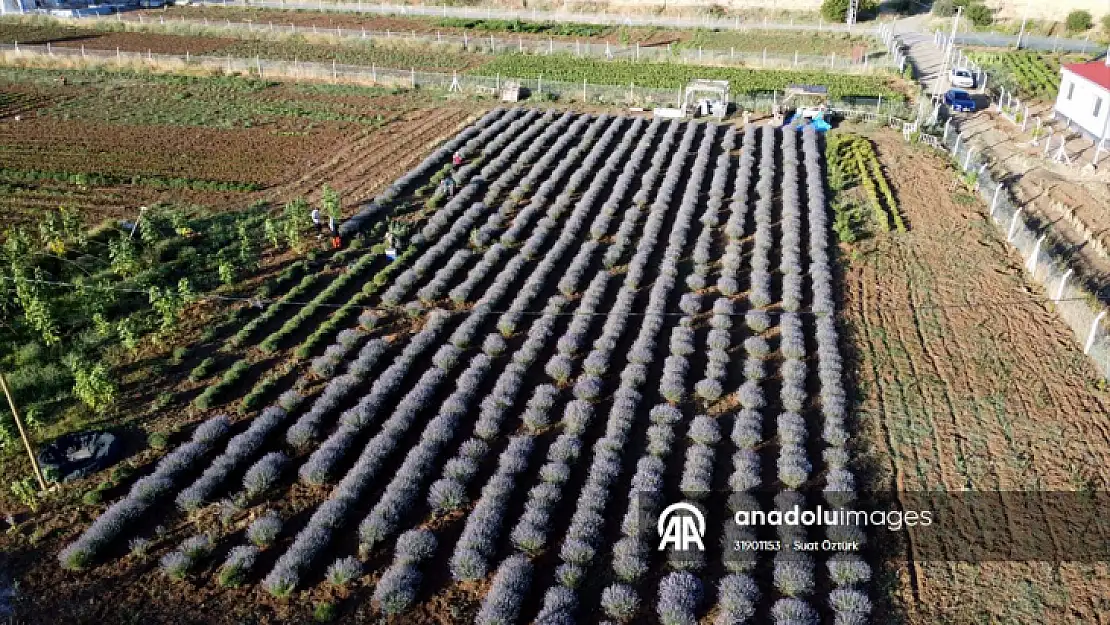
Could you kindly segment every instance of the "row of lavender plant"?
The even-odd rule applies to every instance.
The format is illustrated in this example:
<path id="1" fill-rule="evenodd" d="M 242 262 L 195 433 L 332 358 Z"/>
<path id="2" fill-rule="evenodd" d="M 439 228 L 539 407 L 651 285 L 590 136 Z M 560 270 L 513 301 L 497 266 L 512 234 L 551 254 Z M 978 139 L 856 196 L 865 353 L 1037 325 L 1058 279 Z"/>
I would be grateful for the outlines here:
<path id="1" fill-rule="evenodd" d="M 855 477 L 848 465 L 850 457 L 846 446 L 849 438 L 846 422 L 848 400 L 842 382 L 842 363 L 835 320 L 832 293 L 832 277 L 829 265 L 829 239 L 821 164 L 821 153 L 816 132 L 803 132 L 803 154 L 805 163 L 809 221 L 809 243 L 811 290 L 814 310 L 825 314 L 816 314 L 817 369 L 820 386 L 820 408 L 823 420 L 822 436 L 826 445 L 822 455 L 827 468 L 825 492 L 827 501 L 833 506 L 847 508 L 853 504 L 856 494 Z M 836 587 L 829 595 L 829 603 L 835 614 L 837 624 L 852 625 L 865 623 L 871 611 L 871 604 L 865 586 L 871 577 L 871 568 L 857 553 L 842 550 L 827 560 L 828 575 Z M 828 538 L 836 543 L 863 544 L 867 538 L 857 525 L 830 526 L 827 530 Z"/>
<path id="2" fill-rule="evenodd" d="M 340 416 L 340 425 L 309 457 L 299 470 L 300 479 L 311 485 L 324 485 L 346 455 L 355 438 L 372 423 L 389 398 L 400 388 L 402 382 L 418 364 L 420 358 L 435 344 L 447 321 L 447 315 L 433 311 L 421 330 L 411 338 L 406 346 L 382 373 L 376 377 L 368 393 L 360 399 L 358 403 Z"/>
<path id="3" fill-rule="evenodd" d="M 563 488 L 571 475 L 571 465 L 581 454 L 581 437 L 593 416 L 593 402 L 599 399 L 603 383 L 600 376 L 607 370 L 612 351 L 624 327 L 623 323 L 608 324 L 588 358 L 590 365 L 574 387 L 575 399 L 566 405 L 560 424 L 563 431 L 549 449 L 547 461 L 540 470 L 541 483 L 530 490 L 524 513 L 510 533 L 513 544 L 526 553 L 536 554 L 546 545 L 554 506 L 561 500 Z M 577 353 L 585 339 L 608 280 L 605 272 L 596 275 L 583 297 L 576 315 L 557 344 L 558 353 L 547 362 L 545 370 L 558 384 L 566 384 L 572 375 L 574 364 L 571 358 Z M 588 193 L 581 201 L 596 201 L 601 188 L 618 163 L 625 162 L 625 168 L 606 204 L 618 207 L 638 166 L 656 132 L 651 129 L 642 135 L 638 131 L 643 125 L 635 122 L 621 145 L 610 157 L 591 189 L 598 189 L 598 193 Z M 570 270 L 559 283 L 564 293 L 578 291 L 583 272 Z M 624 154 L 635 137 L 639 137 L 638 147 L 630 160 L 624 161 Z M 631 306 L 631 298 L 625 297 L 617 305 L 617 315 Z M 595 252 L 595 241 L 587 241 L 581 251 Z M 564 545 L 564 551 L 569 552 L 581 548 L 574 544 Z M 574 262 L 586 264 L 579 253 Z M 656 131 L 660 124 L 652 124 Z"/>
<path id="4" fill-rule="evenodd" d="M 612 441 L 597 448 L 597 454 L 605 454 L 609 462 L 607 471 L 591 471 L 560 553 L 565 560 L 556 573 L 563 589 L 551 589 L 545 597 L 545 605 L 539 621 L 573 610 L 576 604 L 573 590 L 581 581 L 585 570 L 577 563 L 590 560 L 600 546 L 600 533 L 605 521 L 599 511 L 585 502 L 604 504 L 608 495 L 607 488 L 620 472 L 619 450 L 625 441 Z M 634 298 L 634 287 L 626 282 L 618 296 L 613 315 L 607 318 L 599 348 L 605 350 L 615 346 L 615 339 L 624 329 Z M 569 404 L 564 412 L 563 425 L 572 432 L 584 430 L 592 416 L 592 410 L 585 410 L 589 403 L 579 400 Z M 611 428 L 616 437 L 618 431 L 626 435 L 640 394 L 630 391 L 636 397 L 630 401 L 618 392 L 615 403 L 629 410 L 628 414 L 622 413 L 620 420 L 614 419 Z M 529 529 L 536 525 L 543 526 L 542 512 L 534 506 L 532 516 L 526 515 L 514 530 L 514 540 L 522 540 L 521 545 L 527 547 Z M 510 605 L 520 605 L 528 584 L 518 584 L 499 596 L 499 600 Z M 654 211 L 655 221 L 649 219 L 648 229 L 654 222 L 654 236 L 641 237 L 639 251 L 652 249 L 662 222 L 661 211 Z M 495 578 L 505 578 L 527 561 L 521 555 L 502 563 Z M 559 463 L 554 463 L 544 474 L 548 480 L 565 481 L 568 474 Z M 566 438 L 563 443 L 555 447 L 552 458 L 573 456 L 576 446 Z M 542 488 L 535 492 L 537 503 L 553 495 L 554 488 Z M 658 330 L 653 323 L 641 326 L 641 337 Z M 602 479 L 603 472 L 610 477 L 604 485 L 590 482 Z M 688 127 L 687 149 L 692 141 L 692 128 Z M 606 353 L 601 351 L 598 360 L 607 360 Z M 595 454 L 595 466 L 599 462 Z"/>
<path id="5" fill-rule="evenodd" d="M 654 191 L 659 177 L 670 160 L 676 136 L 681 124 L 671 123 L 657 148 L 653 153 L 650 167 L 641 177 L 640 189 L 633 195 L 633 205 L 626 212 L 614 236 L 613 243 L 607 250 L 603 257 L 603 265 L 610 270 L 619 265 L 627 249 L 631 248 L 636 241 L 633 236 L 639 220 L 643 213 L 643 209 L 651 198 L 649 194 Z"/>
<path id="6" fill-rule="evenodd" d="M 183 475 L 196 468 L 213 449 L 218 442 L 228 434 L 231 424 L 226 415 L 218 415 L 209 419 L 196 428 L 189 442 L 182 445 L 161 459 L 151 474 L 136 480 L 125 497 L 111 506 L 95 520 L 85 532 L 60 552 L 58 557 L 63 567 L 76 570 L 84 568 L 90 564 L 161 499 L 171 493 L 176 483 Z"/>
<path id="7" fill-rule="evenodd" d="M 636 389 L 644 383 L 652 345 L 661 328 L 667 298 L 673 286 L 673 279 L 664 267 L 663 275 L 656 281 L 649 296 L 647 311 L 635 342 L 631 359 L 621 377 L 621 385 L 614 397 L 614 403 L 609 415 L 605 436 L 596 444 L 586 483 L 580 494 L 566 535 L 560 548 L 560 559 L 564 562 L 557 568 L 556 577 L 560 586 L 548 589 L 538 622 L 553 622 L 572 617 L 577 602 L 573 592 L 583 580 L 586 570 L 602 548 L 604 516 L 613 482 L 621 472 L 621 452 L 624 447 L 642 397 Z M 669 184 L 658 191 L 634 258 L 646 259 L 656 244 L 670 197 L 677 185 Z M 680 237 L 672 236 L 663 261 L 664 266 L 677 263 L 677 254 L 685 242 L 684 231 L 688 224 L 681 213 L 676 219 L 671 234 L 684 233 Z M 688 123 L 679 149 L 673 153 L 667 175 L 673 180 L 681 165 L 692 144 L 696 127 Z M 618 306 L 631 307 L 638 280 L 626 280 L 618 297 Z M 623 313 L 606 321 L 606 329 L 614 340 L 623 330 L 626 321 Z M 568 424 L 577 418 L 572 412 Z"/>
<path id="8" fill-rule="evenodd" d="M 299 572 L 310 564 L 320 546 L 308 544 L 313 532 L 318 535 L 322 533 L 313 529 L 315 514 L 308 527 L 299 535 L 292 548 L 281 557 L 266 581 L 267 587 L 276 594 L 288 593 L 296 584 Z M 383 425 L 383 431 L 372 439 L 352 472 L 361 467 L 359 478 L 364 481 L 372 479 L 372 474 L 381 460 L 395 445 L 400 434 L 397 430 L 387 431 Z M 524 256 L 518 255 L 503 269 L 501 279 L 496 279 L 472 311 L 470 318 L 487 313 L 503 296 L 524 264 Z M 339 512 L 346 512 L 347 502 L 334 496 L 317 511 L 327 508 L 340 508 Z M 391 419 L 400 418 L 405 427 L 410 425 L 415 415 L 408 411 L 400 415 L 395 412 Z M 548 233 L 537 229 L 529 241 L 542 241 Z M 351 471 L 336 490 L 342 489 L 345 483 L 350 483 Z M 375 457 L 364 462 L 370 449 L 374 451 Z M 596 122 L 590 129 L 599 129 L 600 124 Z M 307 544 L 304 548 L 298 549 L 298 542 Z"/>

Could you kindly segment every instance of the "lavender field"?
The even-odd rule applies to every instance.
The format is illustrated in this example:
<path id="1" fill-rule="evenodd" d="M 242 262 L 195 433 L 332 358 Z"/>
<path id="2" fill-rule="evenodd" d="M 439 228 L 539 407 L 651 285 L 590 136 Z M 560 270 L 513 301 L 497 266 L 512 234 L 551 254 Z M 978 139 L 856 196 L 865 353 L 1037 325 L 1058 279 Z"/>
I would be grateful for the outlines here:
<path id="1" fill-rule="evenodd" d="M 771 505 L 852 506 L 855 489 L 835 308 L 831 228 L 825 195 L 823 138 L 813 132 L 652 119 L 517 108 L 494 110 L 436 151 L 345 226 L 349 230 L 411 194 L 458 151 L 465 157 L 458 192 L 419 224 L 403 266 L 373 306 L 311 365 L 310 377 L 327 382 L 311 394 L 290 388 L 257 415 L 210 417 L 58 556 L 63 567 L 83 570 L 146 548 L 157 525 L 198 517 L 230 501 L 254 519 L 244 530 L 197 522 L 198 534 L 156 554 L 166 577 L 228 587 L 255 587 L 260 598 L 294 596 L 322 585 L 365 589 L 373 611 L 404 622 L 432 597 L 451 588 L 480 589 L 458 621 L 483 623 L 865 623 L 870 619 L 869 566 L 856 552 L 737 556 L 735 542 L 753 540 L 866 542 L 864 532 L 848 525 L 821 530 L 783 526 L 766 536 L 735 527 L 733 511 Z M 670 503 L 697 502 L 706 512 L 705 550 L 681 555 L 661 551 L 654 518 Z M 319 506 L 287 517 L 278 504 L 295 492 L 318 493 Z"/>

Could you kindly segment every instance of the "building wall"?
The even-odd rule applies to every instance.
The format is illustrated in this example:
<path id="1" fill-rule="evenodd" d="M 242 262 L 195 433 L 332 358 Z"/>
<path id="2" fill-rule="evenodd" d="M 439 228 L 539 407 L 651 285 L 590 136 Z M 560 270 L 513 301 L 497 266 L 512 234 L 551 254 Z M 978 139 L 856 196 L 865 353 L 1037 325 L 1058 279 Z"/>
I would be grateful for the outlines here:
<path id="1" fill-rule="evenodd" d="M 1064 69 L 1062 73 L 1061 86 L 1055 106 L 1056 112 L 1070 120 L 1095 137 L 1100 137 L 1110 115 L 1110 91 Z M 1094 111 L 1097 99 L 1102 99 L 1097 116 Z M 1071 99 L 1067 97 L 1071 91 Z"/>

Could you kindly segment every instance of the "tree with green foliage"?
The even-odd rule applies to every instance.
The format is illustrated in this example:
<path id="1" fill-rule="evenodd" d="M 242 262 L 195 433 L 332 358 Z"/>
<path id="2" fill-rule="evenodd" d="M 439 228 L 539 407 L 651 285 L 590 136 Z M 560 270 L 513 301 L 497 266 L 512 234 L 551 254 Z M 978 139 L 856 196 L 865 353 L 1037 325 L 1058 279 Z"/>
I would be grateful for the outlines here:
<path id="1" fill-rule="evenodd" d="M 978 27 L 984 27 L 989 26 L 994 22 L 993 14 L 990 8 L 983 4 L 979 3 L 969 4 L 965 12 L 966 18 L 974 25 Z"/>
<path id="2" fill-rule="evenodd" d="M 831 22 L 846 22 L 849 8 L 851 0 L 823 0 L 821 7 L 821 13 L 824 18 Z M 859 0 L 857 19 L 859 19 L 859 15 L 876 9 L 878 5 L 878 0 Z"/>
<path id="3" fill-rule="evenodd" d="M 327 185 L 324 185 L 321 196 L 321 208 L 322 212 L 338 222 L 341 218 L 341 201 L 339 193 Z"/>
<path id="4" fill-rule="evenodd" d="M 187 278 L 180 278 L 176 291 L 169 287 L 163 288 L 156 286 L 150 286 L 148 293 L 148 298 L 152 307 L 161 319 L 161 331 L 165 333 L 170 331 L 176 326 L 180 313 L 188 303 L 192 302 L 195 296 Z"/>
<path id="5" fill-rule="evenodd" d="M 112 270 L 118 275 L 125 278 L 132 277 L 140 271 L 140 261 L 138 251 L 132 239 L 125 235 L 122 235 L 109 241 L 109 254 Z"/>
<path id="6" fill-rule="evenodd" d="M 1065 23 L 1069 33 L 1081 33 L 1090 30 L 1093 26 L 1093 19 L 1091 13 L 1085 10 L 1073 10 L 1067 15 Z"/>
<path id="7" fill-rule="evenodd" d="M 286 204 L 284 211 L 283 228 L 285 236 L 291 248 L 295 251 L 300 251 L 302 240 L 302 235 L 304 228 L 308 226 L 309 218 L 308 202 L 302 198 L 297 198 Z"/>
<path id="8" fill-rule="evenodd" d="M 226 248 L 220 250 L 217 257 L 217 273 L 220 283 L 227 285 L 232 284 L 236 278 L 236 272 L 235 267 L 226 251 Z"/>
<path id="9" fill-rule="evenodd" d="M 239 218 L 236 222 L 236 230 L 239 246 L 238 256 L 241 268 L 248 271 L 253 270 L 258 264 L 258 258 L 259 252 L 255 239 L 246 219 Z"/>
<path id="10" fill-rule="evenodd" d="M 114 404 L 117 394 L 117 389 L 106 366 L 102 363 L 91 364 L 81 359 L 73 358 L 70 365 L 75 380 L 74 393 L 84 404 L 97 413 L 102 413 L 106 411 Z"/>
<path id="11" fill-rule="evenodd" d="M 280 224 L 274 217 L 267 216 L 263 223 L 263 230 L 265 238 L 274 249 L 280 248 L 282 240 L 282 229 Z"/>
<path id="12" fill-rule="evenodd" d="M 61 340 L 60 332 L 50 299 L 45 293 L 41 283 L 45 278 L 40 268 L 35 268 L 30 279 L 22 269 L 14 273 L 15 289 L 19 304 L 23 311 L 25 322 L 38 333 L 43 342 L 48 346 L 58 344 Z"/>
<path id="13" fill-rule="evenodd" d="M 1101 27 L 1104 34 L 1110 34 L 1110 12 L 1101 18 Z"/>

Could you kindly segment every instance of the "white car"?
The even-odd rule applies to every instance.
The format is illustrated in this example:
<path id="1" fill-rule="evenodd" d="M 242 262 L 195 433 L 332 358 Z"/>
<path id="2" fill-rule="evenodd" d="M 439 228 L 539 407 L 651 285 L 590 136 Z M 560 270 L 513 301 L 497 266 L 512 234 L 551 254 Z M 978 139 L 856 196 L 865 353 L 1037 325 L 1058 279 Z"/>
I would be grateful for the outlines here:
<path id="1" fill-rule="evenodd" d="M 976 85 L 976 81 L 975 74 L 968 69 L 960 68 L 953 68 L 950 73 L 950 82 L 953 87 L 968 89 L 974 89 Z"/>

